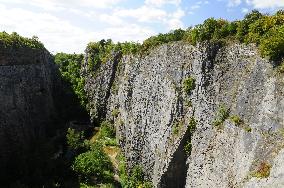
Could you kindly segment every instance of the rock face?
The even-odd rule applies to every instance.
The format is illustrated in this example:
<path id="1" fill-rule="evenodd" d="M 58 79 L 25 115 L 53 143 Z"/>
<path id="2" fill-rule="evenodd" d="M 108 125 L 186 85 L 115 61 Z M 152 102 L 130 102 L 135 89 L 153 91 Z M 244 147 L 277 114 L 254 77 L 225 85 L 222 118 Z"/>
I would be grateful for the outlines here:
<path id="1" fill-rule="evenodd" d="M 284 76 L 276 71 L 271 62 L 260 57 L 255 46 L 238 44 L 222 47 L 216 45 L 204 44 L 195 47 L 179 42 L 160 46 L 151 51 L 149 55 L 143 57 L 127 56 L 123 57 L 121 61 L 114 59 L 102 65 L 93 76 L 84 72 L 87 76 L 85 89 L 91 101 L 89 106 L 94 119 L 108 119 L 115 122 L 117 130 L 117 137 L 127 160 L 128 167 L 131 168 L 136 165 L 141 165 L 148 178 L 157 187 L 167 188 L 192 187 L 204 188 L 211 187 L 225 188 L 232 187 L 284 187 L 284 171 L 283 167 L 284 157 L 284 138 L 283 134 L 284 126 Z M 187 92 L 183 89 L 186 78 L 195 78 L 196 87 L 193 91 Z M 188 129 L 194 118 L 197 122 L 196 129 L 193 133 Z"/>
<path id="2" fill-rule="evenodd" d="M 51 55 L 45 50 L 33 50 L 28 48 L 8 49 L 4 48 L 0 50 L 0 162 L 0 172 L 1 182 L 10 181 L 9 178 L 17 179 L 20 176 L 25 174 L 27 169 L 33 167 L 36 163 L 37 159 L 27 157 L 32 154 L 50 132 L 53 126 L 55 126 L 54 122 L 57 117 L 55 102 L 54 100 L 60 83 L 58 71 L 54 63 Z M 31 160 L 33 165 L 30 164 Z"/>

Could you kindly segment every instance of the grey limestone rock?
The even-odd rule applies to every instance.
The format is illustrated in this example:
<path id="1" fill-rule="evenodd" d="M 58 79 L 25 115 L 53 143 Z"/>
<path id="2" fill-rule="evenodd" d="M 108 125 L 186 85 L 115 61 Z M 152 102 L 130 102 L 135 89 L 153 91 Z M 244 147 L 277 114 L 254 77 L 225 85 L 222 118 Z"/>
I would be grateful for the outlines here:
<path id="1" fill-rule="evenodd" d="M 119 62 L 117 59 L 111 60 L 97 69 L 95 75 L 86 74 L 87 84 L 85 88 L 91 101 L 89 106 L 92 118 L 105 118 L 115 122 L 117 130 L 117 137 L 127 160 L 127 164 L 130 169 L 135 165 L 141 165 L 149 180 L 153 182 L 154 187 L 170 188 L 187 187 L 216 187 L 220 188 L 239 187 L 280 187 L 283 183 L 283 147 L 284 139 L 283 135 L 284 121 L 284 75 L 278 73 L 273 67 L 273 63 L 260 57 L 256 47 L 252 45 L 233 44 L 224 47 L 210 44 L 200 44 L 195 47 L 181 42 L 160 45 L 144 57 L 130 56 L 124 56 Z M 216 128 L 213 124 L 221 105 L 229 109 L 231 115 L 238 116 L 242 123 L 237 124 L 228 117 Z M 254 177 L 262 163 L 270 165 L 271 170 L 269 178 L 258 178 Z M 189 77 L 195 78 L 196 86 L 192 92 L 186 93 L 183 89 L 183 81 Z M 191 118 L 195 118 L 197 122 L 196 131 L 191 135 L 188 128 Z M 187 155 L 184 149 L 189 142 L 192 146 L 191 154 Z M 114 109 L 119 112 L 115 115 L 112 113 Z"/>
<path id="2" fill-rule="evenodd" d="M 26 168 L 28 164 L 27 160 L 32 160 L 25 157 L 28 154 L 32 153 L 32 147 L 38 144 L 38 138 L 45 138 L 47 130 L 53 126 L 53 121 L 57 118 L 55 102 L 54 99 L 59 87 L 60 81 L 57 67 L 56 67 L 50 54 L 45 50 L 34 50 L 21 48 L 8 51 L 5 48 L 0 50 L 0 162 L 0 177 L 8 181 L 7 176 L 25 173 Z"/>

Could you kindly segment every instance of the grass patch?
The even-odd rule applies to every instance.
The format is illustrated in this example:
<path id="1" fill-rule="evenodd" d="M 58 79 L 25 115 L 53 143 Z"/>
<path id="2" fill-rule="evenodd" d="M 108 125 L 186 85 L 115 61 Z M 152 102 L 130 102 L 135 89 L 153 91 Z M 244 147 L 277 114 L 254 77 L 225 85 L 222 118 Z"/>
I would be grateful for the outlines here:
<path id="1" fill-rule="evenodd" d="M 119 113 L 120 113 L 119 110 L 120 109 L 115 108 L 113 109 L 112 110 L 111 115 L 114 117 L 118 117 Z"/>
<path id="2" fill-rule="evenodd" d="M 182 129 L 182 128 L 184 125 L 184 121 L 182 120 L 175 120 L 175 122 L 174 122 L 172 130 L 174 135 L 178 135 Z"/>
<path id="3" fill-rule="evenodd" d="M 219 129 L 225 120 L 229 117 L 230 111 L 225 105 L 221 105 L 219 108 L 217 113 L 212 123 L 214 127 L 218 128 Z"/>
<path id="4" fill-rule="evenodd" d="M 183 84 L 183 88 L 186 93 L 189 94 L 193 91 L 191 90 L 194 90 L 196 86 L 195 81 L 196 83 L 196 79 L 192 77 L 187 77 L 189 78 L 184 79 Z"/>
<path id="5" fill-rule="evenodd" d="M 244 123 L 243 122 L 243 121 L 239 116 L 235 115 L 231 115 L 233 116 L 229 116 L 231 117 L 229 118 L 235 125 L 239 126 Z"/>
<path id="6" fill-rule="evenodd" d="M 252 174 L 253 177 L 262 178 L 268 178 L 270 176 L 271 166 L 269 163 L 265 162 L 261 162 L 256 171 L 253 173 Z"/>

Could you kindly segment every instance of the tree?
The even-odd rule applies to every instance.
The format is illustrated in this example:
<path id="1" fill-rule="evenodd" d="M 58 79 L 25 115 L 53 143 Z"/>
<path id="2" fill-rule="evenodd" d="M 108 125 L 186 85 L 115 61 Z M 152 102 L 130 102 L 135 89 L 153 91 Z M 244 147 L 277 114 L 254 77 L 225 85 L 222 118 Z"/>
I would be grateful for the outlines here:
<path id="1" fill-rule="evenodd" d="M 101 145 L 97 144 L 92 147 L 92 150 L 81 154 L 75 158 L 75 160 L 72 166 L 72 169 L 78 174 L 81 179 L 82 180 L 86 180 L 84 181 L 89 182 L 94 178 L 100 182 L 108 182 L 112 180 L 113 176 L 113 169 L 112 164 L 109 158 L 104 152 Z"/>

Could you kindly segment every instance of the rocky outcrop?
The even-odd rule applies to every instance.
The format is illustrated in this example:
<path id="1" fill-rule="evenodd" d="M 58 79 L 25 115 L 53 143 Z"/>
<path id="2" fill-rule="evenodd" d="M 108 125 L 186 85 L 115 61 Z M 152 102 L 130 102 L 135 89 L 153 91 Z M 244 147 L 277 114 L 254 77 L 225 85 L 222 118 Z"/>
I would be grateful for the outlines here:
<path id="1" fill-rule="evenodd" d="M 121 61 L 111 60 L 97 69 L 93 75 L 87 73 L 86 85 L 85 89 L 91 101 L 90 105 L 91 115 L 95 119 L 99 118 L 96 114 L 101 113 L 100 117 L 104 117 L 114 122 L 117 129 L 117 137 L 127 160 L 129 169 L 135 165 L 141 165 L 148 177 L 153 183 L 155 187 L 218 187 L 222 188 L 233 187 L 283 187 L 283 156 L 284 100 L 284 79 L 283 74 L 278 73 L 271 62 L 260 57 L 254 45 L 244 45 L 236 44 L 223 47 L 217 45 L 203 44 L 196 47 L 180 42 L 163 45 L 154 49 L 147 55 L 142 57 L 130 56 L 123 57 Z M 196 86 L 193 91 L 185 92 L 183 81 L 188 78 L 194 78 Z M 197 123 L 195 133 L 188 131 L 194 118 Z M 230 115 L 223 115 L 225 110 Z M 104 102 L 96 102 L 102 98 Z"/>
<path id="2" fill-rule="evenodd" d="M 41 142 L 49 142 L 45 139 L 53 132 L 50 130 L 55 130 L 59 128 L 55 122 L 57 119 L 57 109 L 55 103 L 55 98 L 59 91 L 60 85 L 60 79 L 58 70 L 54 63 L 51 55 L 45 50 L 40 50 L 25 48 L 8 49 L 4 48 L 0 50 L 0 162 L 0 176 L 3 187 L 6 182 L 10 182 L 27 174 L 28 169 L 33 169 L 34 173 L 40 176 L 35 167 L 42 156 L 41 149 L 44 150 Z M 40 153 L 35 154 L 36 151 Z"/>

